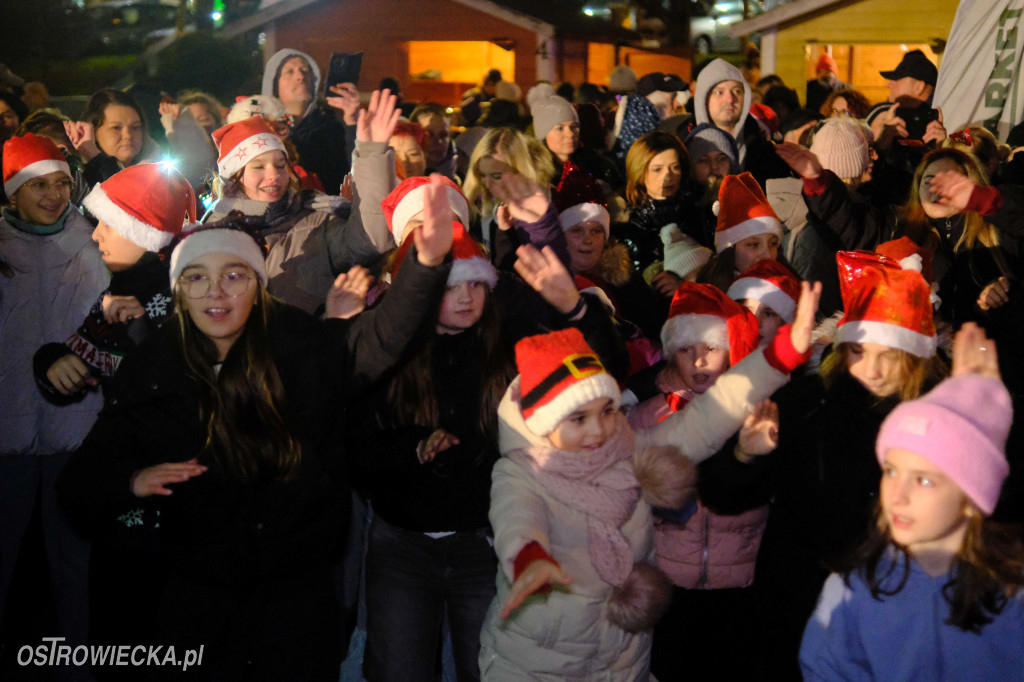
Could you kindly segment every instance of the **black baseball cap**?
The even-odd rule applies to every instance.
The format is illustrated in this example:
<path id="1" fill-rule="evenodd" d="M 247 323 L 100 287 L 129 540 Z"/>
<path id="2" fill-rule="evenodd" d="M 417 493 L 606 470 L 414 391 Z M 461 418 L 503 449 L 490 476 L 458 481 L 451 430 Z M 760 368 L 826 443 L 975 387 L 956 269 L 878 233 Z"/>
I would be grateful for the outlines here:
<path id="1" fill-rule="evenodd" d="M 644 96 L 656 91 L 675 92 L 687 90 L 689 87 L 688 83 L 675 74 L 667 74 L 659 72 L 653 72 L 646 75 L 639 79 L 637 86 L 637 95 Z"/>
<path id="2" fill-rule="evenodd" d="M 913 50 L 906 53 L 901 61 L 893 71 L 881 71 L 880 75 L 888 80 L 898 80 L 906 77 L 910 77 L 924 82 L 928 85 L 935 87 L 937 79 L 937 68 L 925 55 L 921 50 Z"/>

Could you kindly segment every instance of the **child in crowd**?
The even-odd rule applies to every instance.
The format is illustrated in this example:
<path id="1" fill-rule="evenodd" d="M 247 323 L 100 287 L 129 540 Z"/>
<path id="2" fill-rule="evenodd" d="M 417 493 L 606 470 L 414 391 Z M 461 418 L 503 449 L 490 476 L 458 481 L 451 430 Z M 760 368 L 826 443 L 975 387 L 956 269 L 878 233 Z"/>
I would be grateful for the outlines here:
<path id="1" fill-rule="evenodd" d="M 706 499 L 699 484 L 696 503 L 677 509 L 655 509 L 656 548 L 659 567 L 666 572 L 674 586 L 670 608 L 655 628 L 652 652 L 652 671 L 660 681 L 691 679 L 739 679 L 749 675 L 746 657 L 729 656 L 728 651 L 744 648 L 752 630 L 748 624 L 754 608 L 751 590 L 757 553 L 768 512 L 766 504 L 743 510 L 726 509 Z M 629 424 L 639 432 L 684 409 L 690 401 L 709 390 L 722 374 L 758 347 L 758 322 L 754 314 L 710 284 L 683 283 L 673 297 L 670 316 L 662 331 L 662 343 L 672 371 L 667 373 L 676 391 L 653 397 L 629 412 Z M 731 438 L 720 454 L 699 464 L 697 480 L 702 481 L 719 457 L 733 457 L 734 450 L 746 456 L 765 454 L 774 449 L 778 425 L 777 409 L 767 400 L 745 421 L 737 439 Z M 721 640 L 722 627 L 733 630 L 728 642 Z M 774 339 L 779 325 L 773 326 L 768 340 Z"/>
<path id="2" fill-rule="evenodd" d="M 758 344 L 763 345 L 771 340 L 780 326 L 793 322 L 800 290 L 799 281 L 790 270 L 777 261 L 768 259 L 757 262 L 736 278 L 728 288 L 727 295 L 747 308 L 757 319 L 759 333 Z"/>
<path id="3" fill-rule="evenodd" d="M 499 560 L 498 593 L 491 605 L 481 637 L 480 665 L 483 679 L 531 678 L 536 680 L 649 680 L 650 631 L 668 602 L 668 580 L 654 565 L 654 535 L 649 504 L 678 508 L 692 480 L 687 462 L 698 462 L 716 452 L 739 427 L 753 401 L 766 397 L 801 360 L 808 347 L 817 292 L 806 286 L 796 325 L 778 336 L 770 348 L 736 367 L 703 397 L 696 399 L 687 411 L 636 435 L 618 410 L 622 394 L 578 332 L 571 330 L 524 339 L 515 349 L 519 373 L 499 405 L 499 446 L 503 455 L 493 472 L 490 515 Z M 684 444 L 687 457 L 669 444 Z"/>
<path id="4" fill-rule="evenodd" d="M 882 472 L 876 528 L 854 558 L 858 565 L 844 574 L 832 574 L 825 585 L 816 610 L 804 633 L 800 660 L 805 679 L 887 679 L 1004 680 L 1018 678 L 1024 668 L 1024 549 L 1018 536 L 989 521 L 1009 469 L 1004 451 L 1012 418 L 1011 397 L 999 379 L 995 346 L 973 325 L 966 325 L 956 337 L 953 376 L 919 399 L 901 404 L 886 419 L 878 435 L 876 454 Z"/>
<path id="5" fill-rule="evenodd" d="M 169 245 L 187 220 L 196 220 L 196 201 L 192 188 L 182 175 L 172 168 L 159 164 L 139 164 L 124 169 L 93 189 L 83 204 L 100 221 L 92 236 L 111 275 L 109 288 L 101 294 L 78 330 L 64 342 L 47 343 L 38 350 L 33 361 L 37 382 L 44 394 L 53 401 L 66 402 L 87 388 L 112 377 L 125 354 L 153 330 L 159 327 L 173 312 L 166 262 L 159 252 Z"/>
<path id="6" fill-rule="evenodd" d="M 718 201 L 714 207 L 717 217 L 715 236 L 716 253 L 698 274 L 698 281 L 712 284 L 726 291 L 734 278 L 758 261 L 768 259 L 777 260 L 783 232 L 781 223 L 753 176 L 748 171 L 738 175 L 726 176 L 721 185 Z"/>

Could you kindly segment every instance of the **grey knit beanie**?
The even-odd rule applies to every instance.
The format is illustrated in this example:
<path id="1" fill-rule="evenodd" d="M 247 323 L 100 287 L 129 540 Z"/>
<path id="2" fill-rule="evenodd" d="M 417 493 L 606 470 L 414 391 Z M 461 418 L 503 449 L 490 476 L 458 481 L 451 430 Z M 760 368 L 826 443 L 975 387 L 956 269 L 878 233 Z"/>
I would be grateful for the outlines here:
<path id="1" fill-rule="evenodd" d="M 711 124 L 699 124 L 686 139 L 685 144 L 691 163 L 699 162 L 703 156 L 713 151 L 724 153 L 730 160 L 731 174 L 737 174 L 741 171 L 737 159 L 737 154 L 735 140 L 727 132 Z"/>
<path id="2" fill-rule="evenodd" d="M 566 100 L 558 96 L 551 96 L 536 101 L 532 107 L 534 132 L 536 139 L 543 141 L 548 133 L 557 125 L 567 121 L 579 122 L 578 115 L 574 107 Z"/>
<path id="3" fill-rule="evenodd" d="M 609 75 L 609 90 L 615 93 L 631 93 L 636 90 L 638 82 L 638 77 L 634 70 L 627 65 L 622 64 L 615 67 Z"/>
<path id="4" fill-rule="evenodd" d="M 855 122 L 841 119 L 827 119 L 820 129 L 814 134 L 810 149 L 818 158 L 823 168 L 833 171 L 840 179 L 859 179 L 867 169 L 869 164 L 869 153 L 867 141 Z"/>

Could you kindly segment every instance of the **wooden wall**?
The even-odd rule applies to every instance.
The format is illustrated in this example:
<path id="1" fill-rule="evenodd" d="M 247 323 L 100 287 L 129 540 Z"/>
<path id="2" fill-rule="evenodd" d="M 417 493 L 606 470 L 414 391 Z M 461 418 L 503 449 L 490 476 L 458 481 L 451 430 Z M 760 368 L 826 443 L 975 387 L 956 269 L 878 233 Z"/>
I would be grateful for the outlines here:
<path id="1" fill-rule="evenodd" d="M 807 45 L 807 57 L 804 81 L 816 77 L 815 67 L 820 54 L 830 47 L 839 68 L 841 81 L 852 84 L 856 90 L 862 92 L 872 104 L 888 99 L 887 80 L 880 75 L 880 71 L 891 71 L 902 59 L 906 51 L 920 49 L 937 65 L 940 61 L 940 55 L 935 54 L 929 45 L 921 44 L 910 44 L 900 45 L 885 44 L 881 45 Z M 796 88 L 802 99 L 805 93 L 801 86 Z"/>
<path id="2" fill-rule="evenodd" d="M 848 0 L 801 17 L 796 21 L 778 26 L 777 53 L 777 74 L 803 97 L 811 58 L 817 59 L 817 47 L 821 45 L 846 46 L 885 46 L 885 50 L 878 49 L 855 51 L 848 57 L 846 69 L 865 85 L 869 99 L 885 100 L 888 91 L 873 89 L 879 84 L 870 82 L 869 71 L 894 68 L 899 60 L 900 45 L 926 45 L 937 39 L 945 40 L 948 36 L 959 0 Z M 836 54 L 842 72 L 845 66 Z M 869 93 L 877 93 L 873 98 Z"/>
<path id="3" fill-rule="evenodd" d="M 406 44 L 413 40 L 462 41 L 510 40 L 514 42 L 515 74 L 503 74 L 506 79 L 514 79 L 525 93 L 536 81 L 536 33 L 449 0 L 384 0 L 380 2 L 366 2 L 362 0 L 325 0 L 277 19 L 274 34 L 276 49 L 293 48 L 308 53 L 315 59 L 324 75 L 332 52 L 364 52 L 364 58 L 360 85 L 363 91 L 375 87 L 383 77 L 395 77 L 404 89 L 410 85 L 410 61 Z M 470 64 L 465 68 L 477 67 L 473 81 L 480 81 L 488 68 L 488 64 Z"/>

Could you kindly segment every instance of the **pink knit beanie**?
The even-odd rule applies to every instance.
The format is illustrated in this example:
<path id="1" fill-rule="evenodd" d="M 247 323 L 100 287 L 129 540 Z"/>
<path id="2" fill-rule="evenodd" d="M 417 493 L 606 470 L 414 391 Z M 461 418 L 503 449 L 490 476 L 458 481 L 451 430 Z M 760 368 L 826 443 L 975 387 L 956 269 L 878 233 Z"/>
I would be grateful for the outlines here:
<path id="1" fill-rule="evenodd" d="M 993 512 L 1009 468 L 1005 455 L 1005 447 L 1012 419 L 1012 409 L 1010 395 L 1000 379 L 973 375 L 948 378 L 923 397 L 901 404 L 883 422 L 876 444 L 876 456 L 881 464 L 888 449 L 901 448 L 911 451 L 937 465 L 987 516 Z"/>
<path id="2" fill-rule="evenodd" d="M 810 149 L 818 158 L 823 168 L 833 171 L 839 178 L 846 179 L 860 178 L 868 168 L 870 160 L 868 143 L 863 134 L 859 129 L 859 124 L 853 121 L 833 118 L 826 120 L 822 127 L 814 134 Z"/>

